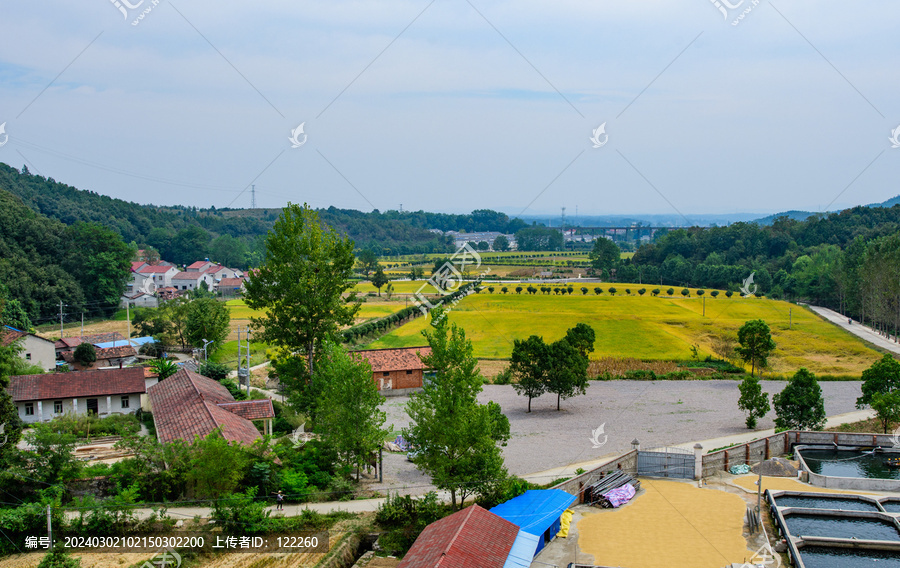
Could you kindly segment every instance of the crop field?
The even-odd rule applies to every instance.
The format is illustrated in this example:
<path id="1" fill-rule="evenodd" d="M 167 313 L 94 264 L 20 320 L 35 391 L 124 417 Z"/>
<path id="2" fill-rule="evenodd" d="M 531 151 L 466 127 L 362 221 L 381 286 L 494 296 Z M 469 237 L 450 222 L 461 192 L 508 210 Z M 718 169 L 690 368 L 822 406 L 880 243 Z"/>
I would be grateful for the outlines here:
<path id="1" fill-rule="evenodd" d="M 770 359 L 768 372 L 787 374 L 805 366 L 816 373 L 857 375 L 879 358 L 879 354 L 854 336 L 823 320 L 803 307 L 785 302 L 766 299 L 732 297 L 706 298 L 704 315 L 703 300 L 692 293 L 690 298 L 675 296 L 623 295 L 624 288 L 638 289 L 643 286 L 616 283 L 618 294 L 613 297 L 607 292 L 609 284 L 600 285 L 605 290 L 601 296 L 594 295 L 591 283 L 589 295 L 580 295 L 579 285 L 572 296 L 509 294 L 483 292 L 469 296 L 454 306 L 448 320 L 463 327 L 473 342 L 475 356 L 479 358 L 509 358 L 514 340 L 536 334 L 551 342 L 561 338 L 567 329 L 581 322 L 589 323 L 596 332 L 595 351 L 591 357 L 630 357 L 638 359 L 685 360 L 691 358 L 691 345 L 697 345 L 702 356 L 712 353 L 712 345 L 717 337 L 736 339 L 738 329 L 746 320 L 763 319 L 770 325 L 777 348 Z M 425 343 L 421 333 L 428 325 L 427 318 L 418 318 L 371 344 L 370 348 L 411 346 Z"/>
<path id="2" fill-rule="evenodd" d="M 405 307 L 404 301 L 395 299 L 391 301 L 377 301 L 379 298 L 368 298 L 366 302 L 362 303 L 356 318 L 358 322 L 366 321 L 370 319 L 383 317 L 399 311 Z M 243 300 L 231 300 L 227 302 L 233 325 L 246 325 L 249 321 L 249 317 L 257 317 L 262 313 L 246 306 Z"/>

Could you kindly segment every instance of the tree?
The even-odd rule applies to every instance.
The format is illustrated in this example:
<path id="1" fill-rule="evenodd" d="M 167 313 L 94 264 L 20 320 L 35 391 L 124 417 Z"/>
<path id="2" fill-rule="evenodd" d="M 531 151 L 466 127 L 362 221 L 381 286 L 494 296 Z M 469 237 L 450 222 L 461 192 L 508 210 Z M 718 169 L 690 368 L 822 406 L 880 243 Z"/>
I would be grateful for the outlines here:
<path id="1" fill-rule="evenodd" d="M 323 227 L 316 212 L 308 206 L 288 203 L 267 237 L 265 262 L 255 271 L 251 272 L 244 296 L 247 305 L 252 309 L 264 311 L 266 316 L 250 318 L 255 328 L 263 330 L 256 335 L 261 340 L 292 351 L 300 351 L 306 360 L 307 372 L 305 377 L 292 377 L 293 383 L 286 377 L 280 377 L 284 384 L 294 392 L 301 391 L 310 383 L 319 346 L 325 340 L 334 340 L 340 327 L 351 325 L 360 305 L 352 291 L 345 300 L 343 294 L 353 288 L 354 283 L 350 280 L 355 259 L 353 252 L 354 242 L 331 228 Z"/>
<path id="2" fill-rule="evenodd" d="M 151 362 L 149 366 L 157 374 L 159 382 L 173 375 L 178 371 L 178 367 L 176 363 L 172 361 L 163 359 L 158 359 Z"/>
<path id="3" fill-rule="evenodd" d="M 73 355 L 75 361 L 84 367 L 90 367 L 97 360 L 96 351 L 94 345 L 88 342 L 83 342 L 75 348 Z"/>
<path id="4" fill-rule="evenodd" d="M 768 357 L 777 346 L 771 336 L 770 328 L 762 319 L 747 321 L 738 331 L 738 341 L 740 345 L 736 350 L 743 361 L 751 364 L 751 377 L 757 369 L 766 368 Z"/>
<path id="5" fill-rule="evenodd" d="M 368 278 L 370 272 L 376 270 L 379 266 L 377 256 L 371 249 L 367 248 L 360 251 L 357 257 L 357 259 L 361 267 L 365 274 L 366 278 Z"/>
<path id="6" fill-rule="evenodd" d="M 226 233 L 216 238 L 210 243 L 209 248 L 210 258 L 214 259 L 217 263 L 233 268 L 246 268 L 248 259 L 249 249 L 245 242 L 235 238 L 231 235 Z"/>
<path id="7" fill-rule="evenodd" d="M 883 433 L 887 434 L 892 424 L 900 421 L 900 389 L 885 393 L 875 393 L 871 398 L 871 407 L 875 410 L 877 417 L 882 425 Z"/>
<path id="8" fill-rule="evenodd" d="M 210 240 L 210 234 L 202 228 L 196 225 L 188 225 L 177 232 L 171 242 L 171 246 L 167 256 L 173 262 L 180 265 L 186 265 L 196 261 L 207 257 L 207 251 Z"/>
<path id="9" fill-rule="evenodd" d="M 589 254 L 592 268 L 597 271 L 608 270 L 612 269 L 620 259 L 621 253 L 620 249 L 612 240 L 605 238 L 596 238 L 594 242 L 592 250 Z"/>
<path id="10" fill-rule="evenodd" d="M 515 238 L 517 245 L 517 250 L 522 251 L 536 251 L 559 250 L 563 248 L 563 237 L 561 231 L 557 229 L 544 227 L 532 226 L 520 230 L 515 233 Z"/>
<path id="11" fill-rule="evenodd" d="M 372 283 L 378 290 L 379 297 L 381 295 L 380 292 L 381 287 L 388 283 L 389 281 L 383 270 L 379 264 L 374 274 L 372 279 Z"/>
<path id="12" fill-rule="evenodd" d="M 565 338 L 572 346 L 576 348 L 583 357 L 588 358 L 590 353 L 594 352 L 594 345 L 596 336 L 592 327 L 585 323 L 579 323 L 575 326 L 567 330 Z"/>
<path id="13" fill-rule="evenodd" d="M 0 345 L 0 424 L 5 425 L 3 434 L 6 438 L 5 442 L 0 448 L 0 467 L 6 466 L 10 457 L 17 453 L 16 446 L 20 439 L 23 425 L 18 415 L 18 410 L 8 391 L 10 374 L 16 373 L 15 369 L 23 360 L 18 356 L 22 349 L 20 342 L 13 342 L 8 345 Z M 4 324 L 2 317 L 2 305 L 0 305 L 0 327 Z M 2 304 L 2 298 L 0 298 L 0 304 Z"/>
<path id="14" fill-rule="evenodd" d="M 714 290 L 710 292 L 710 295 L 714 298 L 715 298 L 719 295 L 719 291 L 718 290 Z"/>
<path id="15" fill-rule="evenodd" d="M 324 387 L 318 407 L 316 430 L 322 434 L 324 441 L 336 450 L 340 461 L 348 466 L 355 466 L 358 480 L 361 467 L 367 464 L 371 455 L 379 449 L 390 430 L 385 428 L 386 414 L 381 408 L 385 399 L 378 391 L 374 381 L 370 364 L 363 358 L 349 355 L 341 346 L 330 342 L 323 345 L 323 358 L 316 371 Z"/>
<path id="16" fill-rule="evenodd" d="M 727 298 L 731 298 L 733 295 L 734 294 L 733 291 L 729 290 L 725 292 L 725 294 Z"/>
<path id="17" fill-rule="evenodd" d="M 773 396 L 773 403 L 776 413 L 776 426 L 780 429 L 803 429 L 818 430 L 824 426 L 826 417 L 821 389 L 813 373 L 802 367 L 794 375 L 782 391 Z"/>
<path id="18" fill-rule="evenodd" d="M 608 291 L 609 291 L 610 294 L 614 296 L 616 294 L 617 290 L 615 287 L 610 287 Z"/>
<path id="19" fill-rule="evenodd" d="M 424 275 L 424 270 L 420 267 L 411 267 L 409 275 L 410 280 L 417 280 L 421 279 Z"/>
<path id="20" fill-rule="evenodd" d="M 230 332 L 230 312 L 225 304 L 213 299 L 202 299 L 189 302 L 186 308 L 185 337 L 190 344 L 196 347 L 203 347 L 205 342 L 213 342 L 208 345 L 207 350 L 212 351 L 221 347 Z"/>
<path id="21" fill-rule="evenodd" d="M 522 286 L 517 286 L 515 289 L 516 293 L 519 294 L 522 292 L 523 288 Z"/>
<path id="22" fill-rule="evenodd" d="M 533 335 L 525 340 L 514 340 L 509 369 L 516 381 L 513 385 L 517 393 L 528 397 L 528 408 L 527 412 L 531 413 L 531 400 L 546 392 L 547 385 L 546 374 L 551 365 L 550 360 L 551 356 L 549 348 L 540 336 Z"/>
<path id="23" fill-rule="evenodd" d="M 499 235 L 494 239 L 493 246 L 493 250 L 500 252 L 504 252 L 510 250 L 510 244 L 508 238 L 504 235 Z"/>
<path id="24" fill-rule="evenodd" d="M 739 409 L 747 413 L 746 424 L 748 429 L 755 429 L 758 419 L 764 417 L 771 409 L 768 399 L 768 395 L 763 391 L 759 379 L 751 376 L 746 378 L 739 384 L 740 397 L 738 403 Z"/>
<path id="25" fill-rule="evenodd" d="M 681 291 L 681 295 L 687 297 L 691 294 L 690 293 L 689 289 L 685 288 L 684 287 Z"/>
<path id="26" fill-rule="evenodd" d="M 477 250 L 482 251 L 488 251 L 490 248 L 490 244 L 486 241 L 479 241 L 477 244 Z"/>
<path id="27" fill-rule="evenodd" d="M 68 248 L 63 267 L 76 278 L 84 292 L 85 301 L 93 303 L 104 313 L 112 313 L 118 305 L 120 298 L 131 275 L 131 263 L 133 252 L 117 233 L 101 225 L 94 223 L 77 223 L 67 228 Z"/>
<path id="28" fill-rule="evenodd" d="M 73 454 L 77 439 L 73 433 L 59 432 L 49 423 L 34 423 L 23 436 L 29 447 L 23 456 L 32 474 L 39 482 L 51 485 L 76 477 L 81 468 L 82 464 Z"/>
<path id="29" fill-rule="evenodd" d="M 641 288 L 638 290 L 638 294 L 641 296 L 642 296 L 646 293 L 646 289 L 645 288 Z"/>
<path id="30" fill-rule="evenodd" d="M 171 322 L 166 316 L 164 308 L 135 308 L 132 313 L 132 335 L 138 337 L 152 337 L 159 339 L 166 334 L 171 331 Z"/>
<path id="31" fill-rule="evenodd" d="M 885 354 L 882 358 L 871 365 L 868 369 L 864 370 L 861 377 L 863 382 L 861 386 L 862 395 L 856 400 L 856 406 L 860 408 L 872 404 L 873 396 L 879 393 L 889 393 L 900 390 L 900 363 L 890 354 Z"/>
<path id="32" fill-rule="evenodd" d="M 484 492 L 500 479 L 507 477 L 499 444 L 505 444 L 509 436 L 509 422 L 497 407 L 477 403 L 477 395 L 482 389 L 483 380 L 472 352 L 472 343 L 466 337 L 464 330 L 448 322 L 439 309 L 433 311 L 434 333 L 423 332 L 431 348 L 431 354 L 422 358 L 424 364 L 435 371 L 434 379 L 425 383 L 422 392 L 413 395 L 407 404 L 407 412 L 411 420 L 410 426 L 403 429 L 403 435 L 416 450 L 412 460 L 421 470 L 430 475 L 436 487 L 450 492 L 452 505 L 456 507 L 458 496 L 461 509 L 467 496 Z"/>
<path id="33" fill-rule="evenodd" d="M 672 296 L 674 293 L 674 289 L 672 288 L 668 288 L 666 291 L 667 295 Z"/>
<path id="34" fill-rule="evenodd" d="M 560 411 L 560 399 L 565 399 L 580 394 L 585 394 L 587 383 L 587 371 L 589 362 L 587 356 L 581 353 L 566 337 L 549 345 L 550 364 L 546 374 L 546 391 L 557 394 L 557 411 Z"/>

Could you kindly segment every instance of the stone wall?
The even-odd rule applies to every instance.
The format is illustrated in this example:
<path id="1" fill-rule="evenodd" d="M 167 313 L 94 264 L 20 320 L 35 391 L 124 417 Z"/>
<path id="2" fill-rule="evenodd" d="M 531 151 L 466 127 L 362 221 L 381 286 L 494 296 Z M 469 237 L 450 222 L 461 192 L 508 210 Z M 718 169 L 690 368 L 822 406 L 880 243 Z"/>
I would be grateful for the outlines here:
<path id="1" fill-rule="evenodd" d="M 636 476 L 637 468 L 637 451 L 632 450 L 593 469 L 580 475 L 558 484 L 551 488 L 556 489 L 560 489 L 578 497 L 578 503 L 581 503 L 583 497 L 582 492 L 584 487 L 588 486 L 608 474 L 619 469 Z"/>

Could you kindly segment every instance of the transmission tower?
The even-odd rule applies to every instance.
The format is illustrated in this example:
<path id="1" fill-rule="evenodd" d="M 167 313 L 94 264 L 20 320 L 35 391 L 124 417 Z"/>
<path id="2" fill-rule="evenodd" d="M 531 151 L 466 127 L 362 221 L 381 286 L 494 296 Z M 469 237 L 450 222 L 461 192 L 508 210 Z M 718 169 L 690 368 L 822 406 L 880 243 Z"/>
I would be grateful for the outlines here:
<path id="1" fill-rule="evenodd" d="M 255 184 L 251 186 L 251 209 L 256 209 L 257 205 L 256 206 L 255 188 Z"/>

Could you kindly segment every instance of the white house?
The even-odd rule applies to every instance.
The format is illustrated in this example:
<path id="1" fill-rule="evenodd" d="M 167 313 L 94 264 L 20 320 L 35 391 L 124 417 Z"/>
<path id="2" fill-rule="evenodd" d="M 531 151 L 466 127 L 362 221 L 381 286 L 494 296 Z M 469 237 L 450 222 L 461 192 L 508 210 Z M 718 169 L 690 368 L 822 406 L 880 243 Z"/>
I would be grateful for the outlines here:
<path id="1" fill-rule="evenodd" d="M 172 278 L 179 273 L 176 267 L 169 265 L 147 265 L 140 268 L 137 272 L 143 274 L 151 276 L 153 282 L 157 288 L 172 286 Z"/>
<path id="2" fill-rule="evenodd" d="M 26 423 L 45 422 L 67 413 L 78 415 L 92 413 L 101 416 L 135 413 L 141 406 L 141 395 L 145 394 L 148 387 L 143 367 L 120 369 L 81 371 L 40 375 L 11 376 L 8 390 L 21 420 Z"/>
<path id="3" fill-rule="evenodd" d="M 125 295 L 132 295 L 142 293 L 151 294 L 155 293 L 158 287 L 154 279 L 154 275 L 151 273 L 131 272 L 131 280 L 127 281 Z"/>
<path id="4" fill-rule="evenodd" d="M 205 272 L 197 271 L 186 271 L 179 272 L 172 277 L 171 285 L 180 292 L 193 290 L 199 287 L 201 282 L 206 282 L 209 290 L 213 290 L 215 285 L 215 281 L 211 275 Z"/>
<path id="5" fill-rule="evenodd" d="M 126 306 L 137 307 L 149 307 L 154 308 L 158 307 L 158 298 L 154 295 L 142 292 L 132 293 L 126 292 L 120 299 L 120 307 L 125 308 Z"/>
<path id="6" fill-rule="evenodd" d="M 46 371 L 54 371 L 56 366 L 56 351 L 54 342 L 48 340 L 40 337 L 8 326 L 3 326 L 0 330 L 0 344 L 7 346 L 15 342 L 23 349 L 18 355 L 31 364 L 39 366 Z"/>
<path id="7" fill-rule="evenodd" d="M 217 265 L 207 259 L 203 261 L 197 261 L 185 267 L 185 270 L 191 272 L 206 272 L 210 268 Z"/>

